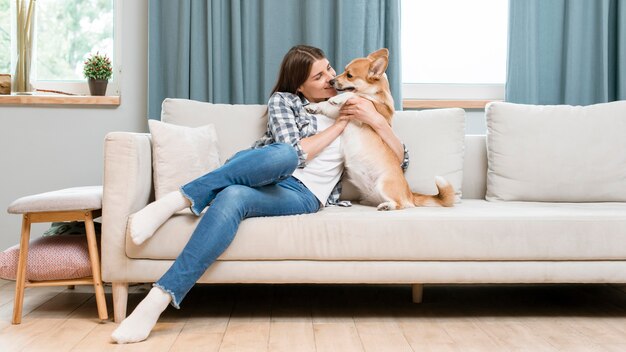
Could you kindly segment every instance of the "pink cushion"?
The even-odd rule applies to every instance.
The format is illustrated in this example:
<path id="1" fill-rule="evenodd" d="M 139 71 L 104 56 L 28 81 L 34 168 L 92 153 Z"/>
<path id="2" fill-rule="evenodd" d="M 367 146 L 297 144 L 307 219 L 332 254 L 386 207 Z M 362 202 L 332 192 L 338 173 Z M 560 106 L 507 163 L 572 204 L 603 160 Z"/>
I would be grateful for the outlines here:
<path id="1" fill-rule="evenodd" d="M 35 281 L 69 279 L 81 278 L 91 276 L 91 265 L 89 259 L 87 240 L 84 235 L 57 235 L 55 236 L 41 237 L 32 241 L 29 246 L 29 251 L 26 274 L 27 280 Z M 0 253 L 0 278 L 11 280 L 16 280 L 17 265 L 19 256 L 19 245 L 15 245 Z"/>

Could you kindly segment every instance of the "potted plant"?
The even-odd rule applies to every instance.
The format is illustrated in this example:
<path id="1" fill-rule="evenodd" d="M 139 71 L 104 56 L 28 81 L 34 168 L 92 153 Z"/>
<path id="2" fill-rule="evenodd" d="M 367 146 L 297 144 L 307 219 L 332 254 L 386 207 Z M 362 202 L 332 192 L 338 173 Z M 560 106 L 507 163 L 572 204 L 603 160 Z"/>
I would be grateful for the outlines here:
<path id="1" fill-rule="evenodd" d="M 91 55 L 84 63 L 84 68 L 83 72 L 85 77 L 87 78 L 91 95 L 96 96 L 104 96 L 105 94 L 108 82 L 112 75 L 112 67 L 110 59 L 105 54 L 101 55 L 98 53 Z"/>

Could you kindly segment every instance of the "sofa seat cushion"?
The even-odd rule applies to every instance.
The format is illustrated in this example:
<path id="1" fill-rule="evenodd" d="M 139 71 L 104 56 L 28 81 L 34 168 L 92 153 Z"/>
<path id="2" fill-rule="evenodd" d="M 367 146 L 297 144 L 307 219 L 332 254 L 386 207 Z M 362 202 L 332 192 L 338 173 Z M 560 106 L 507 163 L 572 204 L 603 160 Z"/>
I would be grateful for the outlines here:
<path id="1" fill-rule="evenodd" d="M 626 260 L 626 203 L 596 203 L 488 202 L 484 200 L 465 199 L 462 203 L 450 208 L 416 208 L 399 211 L 380 212 L 371 207 L 356 205 L 350 208 L 330 207 L 315 214 L 247 219 L 243 221 L 232 244 L 221 256 L 219 260 L 369 260 L 432 260 L 436 261 L 477 260 Z M 161 227 L 155 235 L 141 246 L 135 246 L 127 235 L 126 250 L 128 257 L 139 259 L 175 259 L 188 240 L 199 219 L 192 214 L 176 214 Z"/>

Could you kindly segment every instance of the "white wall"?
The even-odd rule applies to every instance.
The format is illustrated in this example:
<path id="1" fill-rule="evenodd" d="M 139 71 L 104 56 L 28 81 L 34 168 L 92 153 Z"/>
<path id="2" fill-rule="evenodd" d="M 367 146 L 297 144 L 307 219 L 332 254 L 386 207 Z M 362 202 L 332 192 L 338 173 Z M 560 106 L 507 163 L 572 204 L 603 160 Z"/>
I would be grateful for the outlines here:
<path id="1" fill-rule="evenodd" d="M 487 130 L 486 126 L 486 122 L 484 114 L 485 114 L 484 110 L 480 109 L 474 109 L 470 110 L 466 110 L 466 120 L 465 131 L 467 135 L 485 135 Z"/>
<path id="2" fill-rule="evenodd" d="M 121 41 L 121 54 L 122 72 L 120 84 L 121 96 L 121 105 L 115 108 L 51 106 L 45 107 L 23 106 L 0 106 L 0 251 L 19 242 L 21 216 L 8 214 L 3 210 L 15 199 L 22 196 L 69 187 L 102 184 L 103 166 L 103 139 L 109 131 L 147 132 L 147 40 L 148 0 L 122 1 L 122 34 L 115 39 Z M 48 225 L 33 226 L 33 237 L 37 237 Z"/>

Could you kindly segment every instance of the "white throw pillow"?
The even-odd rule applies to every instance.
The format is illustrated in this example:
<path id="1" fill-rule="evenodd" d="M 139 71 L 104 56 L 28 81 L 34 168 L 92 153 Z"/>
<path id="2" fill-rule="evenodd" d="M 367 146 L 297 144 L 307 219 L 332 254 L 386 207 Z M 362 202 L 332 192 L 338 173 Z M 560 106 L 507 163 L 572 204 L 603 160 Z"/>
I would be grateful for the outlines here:
<path id="1" fill-rule="evenodd" d="M 587 202 L 606 201 L 626 201 L 626 100 L 587 106 L 540 106 L 495 102 L 486 106 L 488 167 L 486 200 L 525 201 Z"/>
<path id="2" fill-rule="evenodd" d="M 217 143 L 217 136 L 213 125 L 208 125 L 195 128 L 175 125 L 154 120 L 149 120 L 149 126 L 152 137 L 153 165 L 155 195 L 156 200 L 171 192 L 177 190 L 186 183 L 215 169 L 220 166 Z"/>
<path id="3" fill-rule="evenodd" d="M 457 203 L 462 197 L 463 165 L 465 146 L 465 110 L 457 108 L 450 109 L 438 109 L 418 111 L 396 111 L 392 123 L 394 131 L 407 148 L 409 153 L 409 167 L 404 174 L 412 191 L 424 194 L 436 194 L 435 176 L 442 176 L 454 187 Z M 359 199 L 358 192 L 353 185 L 348 182 L 343 182 L 342 199 L 355 200 Z"/>

